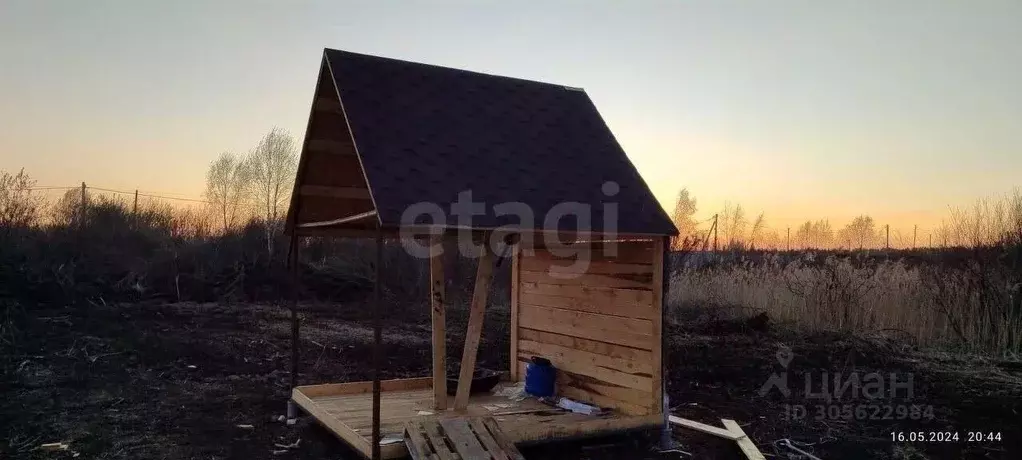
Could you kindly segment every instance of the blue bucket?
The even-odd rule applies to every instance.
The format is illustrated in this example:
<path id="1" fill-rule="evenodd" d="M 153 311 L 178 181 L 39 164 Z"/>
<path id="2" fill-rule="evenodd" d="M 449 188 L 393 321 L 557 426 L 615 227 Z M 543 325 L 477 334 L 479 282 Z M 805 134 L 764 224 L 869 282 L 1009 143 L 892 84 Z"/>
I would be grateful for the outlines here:
<path id="1" fill-rule="evenodd" d="M 529 394 L 538 397 L 546 397 L 553 396 L 556 377 L 556 371 L 549 360 L 539 357 L 533 357 L 531 362 L 527 364 L 526 368 L 525 383 L 525 391 Z"/>

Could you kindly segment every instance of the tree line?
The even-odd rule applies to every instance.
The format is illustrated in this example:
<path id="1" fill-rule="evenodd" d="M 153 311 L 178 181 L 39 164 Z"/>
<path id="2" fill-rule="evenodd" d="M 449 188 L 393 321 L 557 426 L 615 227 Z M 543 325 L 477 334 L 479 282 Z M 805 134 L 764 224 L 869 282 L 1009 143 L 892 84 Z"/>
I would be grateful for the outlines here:
<path id="1" fill-rule="evenodd" d="M 915 227 L 910 231 L 895 229 L 879 223 L 868 214 L 858 215 L 842 227 L 836 229 L 829 219 L 810 219 L 797 226 L 780 229 L 770 227 L 763 211 L 750 218 L 741 204 L 726 202 L 723 207 L 709 218 L 700 220 L 695 217 L 698 208 L 696 199 L 687 188 L 681 188 L 676 197 L 672 218 L 680 233 L 674 244 L 675 249 L 696 250 L 742 250 L 757 249 L 774 250 L 833 249 L 872 249 L 889 247 L 899 249 L 926 247 L 974 247 L 998 245 L 1007 239 L 1014 241 L 1022 238 L 1022 188 L 1000 197 L 978 199 L 972 207 L 950 207 L 948 215 L 939 224 L 924 235 Z"/>
<path id="2" fill-rule="evenodd" d="M 274 127 L 252 148 L 244 154 L 227 151 L 220 153 L 208 166 L 203 196 L 206 202 L 200 207 L 173 207 L 169 204 L 155 200 L 129 203 L 113 194 L 103 194 L 85 186 L 68 190 L 52 204 L 36 191 L 36 182 L 23 169 L 16 173 L 0 171 L 0 228 L 17 228 L 46 224 L 72 227 L 84 225 L 83 219 L 99 219 L 102 213 L 85 212 L 90 209 L 101 209 L 120 206 L 136 221 L 148 221 L 160 216 L 175 235 L 200 237 L 214 233 L 225 234 L 255 221 L 263 228 L 266 252 L 273 256 L 275 238 L 281 231 L 293 186 L 298 162 L 298 150 L 296 140 L 288 131 Z"/>

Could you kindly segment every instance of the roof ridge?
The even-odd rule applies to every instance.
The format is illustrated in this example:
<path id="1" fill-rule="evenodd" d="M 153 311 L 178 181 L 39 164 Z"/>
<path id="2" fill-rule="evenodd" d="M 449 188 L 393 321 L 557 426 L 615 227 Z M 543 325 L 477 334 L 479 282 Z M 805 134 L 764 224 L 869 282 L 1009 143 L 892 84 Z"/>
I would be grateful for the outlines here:
<path id="1" fill-rule="evenodd" d="M 446 70 L 485 76 L 504 79 L 551 86 L 560 87 L 585 93 L 585 89 L 582 87 L 522 78 L 465 69 L 420 62 L 411 60 L 394 58 L 331 48 L 324 48 L 324 55 L 328 52 L 333 52 L 353 55 L 367 57 L 377 59 L 418 65 Z"/>

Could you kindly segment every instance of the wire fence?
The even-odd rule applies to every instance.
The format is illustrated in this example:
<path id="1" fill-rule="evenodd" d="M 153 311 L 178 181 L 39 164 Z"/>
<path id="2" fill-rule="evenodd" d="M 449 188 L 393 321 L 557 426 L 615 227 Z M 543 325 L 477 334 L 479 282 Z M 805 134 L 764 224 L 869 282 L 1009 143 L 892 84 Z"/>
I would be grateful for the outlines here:
<path id="1" fill-rule="evenodd" d="M 176 196 L 166 196 L 169 194 L 159 194 L 159 192 L 145 192 L 138 189 L 131 191 L 120 190 L 103 187 L 89 186 L 84 183 L 82 185 L 74 186 L 36 186 L 27 189 L 33 191 L 56 191 L 81 190 L 84 192 L 91 190 L 110 193 L 140 197 L 152 198 L 197 203 L 208 204 L 211 202 L 199 198 Z M 175 193 L 173 195 L 185 195 Z"/>

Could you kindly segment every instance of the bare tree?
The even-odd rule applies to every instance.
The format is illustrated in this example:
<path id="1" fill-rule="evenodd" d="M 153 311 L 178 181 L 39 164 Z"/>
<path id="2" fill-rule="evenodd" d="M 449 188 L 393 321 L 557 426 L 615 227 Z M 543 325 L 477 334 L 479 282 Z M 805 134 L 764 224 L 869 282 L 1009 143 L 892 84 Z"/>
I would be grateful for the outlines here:
<path id="1" fill-rule="evenodd" d="M 825 249 L 831 246 L 833 238 L 833 232 L 829 221 L 822 219 L 815 221 L 806 221 L 797 228 L 794 240 L 797 246 L 803 248 Z"/>
<path id="2" fill-rule="evenodd" d="M 256 148 L 250 152 L 247 161 L 252 180 L 254 201 L 264 220 L 266 231 L 267 253 L 272 257 L 274 237 L 282 227 L 283 213 L 293 187 L 297 165 L 297 151 L 294 139 L 286 130 L 275 127 L 264 136 Z"/>
<path id="3" fill-rule="evenodd" d="M 874 246 L 879 237 L 873 218 L 867 215 L 860 215 L 855 218 L 845 227 L 838 232 L 839 238 L 850 249 L 856 247 L 860 249 Z"/>
<path id="4" fill-rule="evenodd" d="M 733 249 L 738 246 L 744 243 L 744 234 L 747 223 L 744 210 L 741 204 L 733 204 L 730 202 L 725 202 L 725 206 L 723 211 L 720 215 L 718 226 L 725 245 Z"/>
<path id="5" fill-rule="evenodd" d="M 678 194 L 672 218 L 679 231 L 679 236 L 673 239 L 672 245 L 675 250 L 680 250 L 687 246 L 695 246 L 701 237 L 698 233 L 697 224 L 693 217 L 696 211 L 696 199 L 691 196 L 687 188 L 682 188 Z"/>
<path id="6" fill-rule="evenodd" d="M 248 166 L 242 158 L 233 152 L 222 152 L 218 158 L 211 162 L 207 174 L 207 180 L 205 196 L 210 203 L 217 218 L 222 225 L 222 229 L 225 233 L 237 225 L 244 210 L 246 194 L 249 187 L 249 175 Z"/>
<path id="7" fill-rule="evenodd" d="M 0 227 L 7 228 L 26 227 L 36 223 L 44 201 L 41 196 L 31 194 L 36 182 L 22 170 L 13 175 L 5 171 L 0 171 Z"/>
<path id="8" fill-rule="evenodd" d="M 759 237 L 766 227 L 765 214 L 764 212 L 761 212 L 754 221 L 750 233 L 748 245 L 750 249 L 755 249 L 755 245 Z"/>

